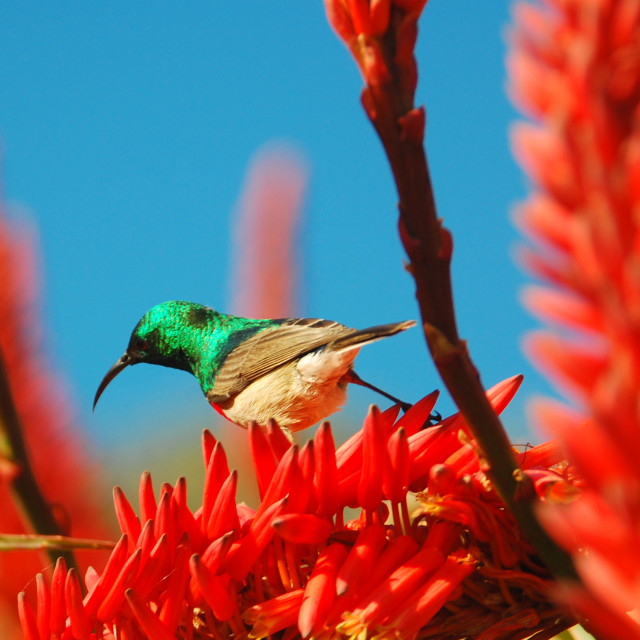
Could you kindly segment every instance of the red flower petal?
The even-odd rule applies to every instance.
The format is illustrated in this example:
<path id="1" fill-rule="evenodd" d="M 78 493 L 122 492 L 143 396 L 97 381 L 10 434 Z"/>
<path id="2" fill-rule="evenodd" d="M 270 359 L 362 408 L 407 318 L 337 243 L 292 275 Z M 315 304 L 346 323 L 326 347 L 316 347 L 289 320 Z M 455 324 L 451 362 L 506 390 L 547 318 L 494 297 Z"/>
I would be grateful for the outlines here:
<path id="1" fill-rule="evenodd" d="M 382 480 L 383 476 L 381 472 L 385 464 L 385 458 L 387 454 L 384 427 L 380 419 L 380 410 L 372 404 L 363 426 L 363 438 L 362 469 L 357 494 L 358 502 L 363 509 L 373 511 L 380 505 L 382 498 Z"/>
<path id="2" fill-rule="evenodd" d="M 336 593 L 340 596 L 355 592 L 369 576 L 386 542 L 386 528 L 381 525 L 373 525 L 363 529 L 360 533 L 338 573 L 336 580 Z"/>
<path id="3" fill-rule="evenodd" d="M 191 556 L 189 564 L 190 571 L 192 576 L 197 582 L 207 603 L 218 620 L 223 621 L 229 620 L 235 612 L 237 607 L 236 602 L 229 594 L 221 577 L 214 574 L 200 561 L 200 557 L 196 554 Z"/>
<path id="4" fill-rule="evenodd" d="M 91 631 L 91 626 L 85 612 L 83 607 L 81 587 L 75 569 L 71 568 L 67 574 L 65 586 L 65 596 L 67 609 L 69 613 L 70 624 L 74 639 L 81 640 L 89 640 Z"/>
<path id="5" fill-rule="evenodd" d="M 331 516 L 337 512 L 339 507 L 338 477 L 335 446 L 329 422 L 323 422 L 317 431 L 314 439 L 316 456 L 315 475 L 315 485 L 319 501 L 318 510 L 320 515 Z"/>
<path id="6" fill-rule="evenodd" d="M 302 638 L 307 638 L 314 632 L 319 631 L 329 610 L 336 597 L 335 583 L 337 574 L 347 555 L 347 551 L 342 544 L 334 543 L 328 547 L 321 553 L 316 562 L 312 573 L 306 586 L 298 617 L 298 627 Z"/>
<path id="7" fill-rule="evenodd" d="M 272 521 L 272 525 L 283 539 L 294 543 L 318 545 L 326 541 L 330 534 L 332 529 L 332 523 L 325 518 L 321 518 L 313 514 L 297 513 L 293 513 L 280 516 Z"/>
<path id="8" fill-rule="evenodd" d="M 133 551 L 135 544 L 138 539 L 141 532 L 141 527 L 140 522 L 131 505 L 120 487 L 116 486 L 113 490 L 113 495 L 115 510 L 119 525 L 123 534 L 127 534 L 129 539 L 130 551 Z"/>
<path id="9" fill-rule="evenodd" d="M 155 517 L 157 506 L 150 473 L 146 470 L 141 476 L 139 488 L 139 499 L 141 522 L 145 523 L 149 520 L 153 520 Z"/>
<path id="10" fill-rule="evenodd" d="M 36 617 L 31 606 L 27 600 L 25 592 L 20 592 L 18 595 L 18 612 L 21 625 L 25 640 L 41 640 L 38 630 L 38 626 L 36 622 Z M 48 634 L 45 638 L 49 638 Z"/>
<path id="11" fill-rule="evenodd" d="M 148 638 L 153 638 L 153 640 L 175 640 L 175 636 L 165 626 L 151 610 L 144 601 L 133 589 L 129 588 L 125 593 L 126 599 L 138 622 Z"/>

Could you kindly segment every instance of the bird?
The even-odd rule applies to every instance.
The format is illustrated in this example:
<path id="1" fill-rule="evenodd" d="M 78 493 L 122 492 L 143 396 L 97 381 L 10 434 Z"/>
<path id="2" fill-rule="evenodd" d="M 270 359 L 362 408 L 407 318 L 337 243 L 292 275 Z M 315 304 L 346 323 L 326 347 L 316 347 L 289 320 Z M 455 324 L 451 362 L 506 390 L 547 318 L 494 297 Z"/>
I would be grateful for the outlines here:
<path id="1" fill-rule="evenodd" d="M 140 363 L 155 364 L 187 371 L 196 377 L 207 400 L 222 415 L 237 425 L 248 427 L 253 421 L 264 427 L 273 418 L 280 427 L 292 432 L 306 429 L 341 409 L 346 401 L 347 385 L 352 383 L 367 387 L 406 409 L 411 406 L 360 378 L 352 367 L 361 346 L 403 332 L 416 324 L 413 320 L 380 325 L 358 330 L 330 320 L 310 318 L 254 319 L 225 314 L 203 305 L 185 301 L 169 301 L 154 306 L 144 314 L 133 330 L 126 351 L 106 373 L 95 394 L 93 409 L 109 383 L 127 367 Z"/>

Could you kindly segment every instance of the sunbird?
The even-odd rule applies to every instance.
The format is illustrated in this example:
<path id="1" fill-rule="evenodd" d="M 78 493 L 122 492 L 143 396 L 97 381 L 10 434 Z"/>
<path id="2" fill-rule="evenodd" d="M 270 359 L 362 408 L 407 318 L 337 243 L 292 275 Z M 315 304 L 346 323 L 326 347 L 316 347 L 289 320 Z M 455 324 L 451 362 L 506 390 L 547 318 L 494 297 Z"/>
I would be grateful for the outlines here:
<path id="1" fill-rule="evenodd" d="M 181 301 L 168 301 L 153 307 L 143 316 L 133 330 L 125 353 L 106 373 L 96 392 L 93 408 L 109 383 L 128 366 L 140 363 L 156 364 L 190 372 L 196 377 L 206 398 L 217 411 L 231 421 L 246 428 L 252 420 L 263 426 L 272 418 L 282 427 L 293 432 L 305 429 L 341 409 L 345 402 L 348 383 L 354 383 L 366 387 L 403 406 L 405 410 L 410 406 L 360 378 L 353 369 L 354 360 L 363 345 L 401 332 L 415 325 L 413 320 L 375 326 L 360 331 L 330 320 L 306 318 L 271 319 L 251 319 L 222 313 L 197 303 Z"/>

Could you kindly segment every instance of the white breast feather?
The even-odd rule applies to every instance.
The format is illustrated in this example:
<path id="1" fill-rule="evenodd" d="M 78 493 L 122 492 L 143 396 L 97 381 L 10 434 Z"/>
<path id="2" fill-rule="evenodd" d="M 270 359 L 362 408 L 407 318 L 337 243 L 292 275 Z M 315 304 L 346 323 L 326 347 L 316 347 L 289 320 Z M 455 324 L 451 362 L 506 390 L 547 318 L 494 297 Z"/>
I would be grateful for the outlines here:
<path id="1" fill-rule="evenodd" d="M 223 407 L 224 415 L 237 424 L 247 427 L 250 420 L 256 420 L 259 424 L 266 425 L 269 418 L 275 419 L 279 425 L 293 431 L 307 428 L 339 410 L 346 401 L 346 391 L 347 383 L 342 379 L 349 370 L 359 350 L 360 344 L 338 352 L 320 350 L 305 355 L 296 363 L 285 365 L 251 383 L 228 404 Z"/>
<path id="2" fill-rule="evenodd" d="M 347 373 L 359 351 L 361 345 L 357 345 L 350 348 L 339 351 L 332 351 L 324 349 L 315 351 L 305 355 L 297 362 L 297 371 L 305 382 L 314 383 L 322 383 L 340 378 Z"/>

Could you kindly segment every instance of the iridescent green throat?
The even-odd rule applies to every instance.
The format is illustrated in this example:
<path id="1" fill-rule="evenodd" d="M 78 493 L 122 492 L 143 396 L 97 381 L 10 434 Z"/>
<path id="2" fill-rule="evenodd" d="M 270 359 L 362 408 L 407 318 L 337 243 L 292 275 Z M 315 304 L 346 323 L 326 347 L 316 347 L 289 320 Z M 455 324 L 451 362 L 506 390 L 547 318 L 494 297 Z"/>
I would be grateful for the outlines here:
<path id="1" fill-rule="evenodd" d="M 153 307 L 142 318 L 132 333 L 128 351 L 139 351 L 139 361 L 190 371 L 197 378 L 205 394 L 213 387 L 216 375 L 227 357 L 238 345 L 262 330 L 282 324 L 283 320 L 263 319 L 250 319 L 220 313 L 212 309 L 196 303 L 180 301 L 169 301 Z"/>

